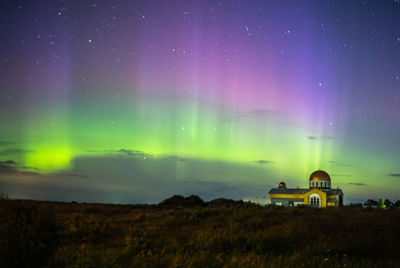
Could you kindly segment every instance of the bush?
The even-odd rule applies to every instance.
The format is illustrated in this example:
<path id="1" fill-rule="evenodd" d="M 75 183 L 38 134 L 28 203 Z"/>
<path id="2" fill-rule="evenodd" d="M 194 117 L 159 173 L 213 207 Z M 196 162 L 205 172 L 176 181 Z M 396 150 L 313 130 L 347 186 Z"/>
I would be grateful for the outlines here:
<path id="1" fill-rule="evenodd" d="M 186 198 L 180 195 L 175 195 L 163 201 L 159 204 L 160 206 L 179 207 L 187 207 L 202 206 L 204 205 L 204 201 L 197 196 L 193 195 L 186 197 Z"/>

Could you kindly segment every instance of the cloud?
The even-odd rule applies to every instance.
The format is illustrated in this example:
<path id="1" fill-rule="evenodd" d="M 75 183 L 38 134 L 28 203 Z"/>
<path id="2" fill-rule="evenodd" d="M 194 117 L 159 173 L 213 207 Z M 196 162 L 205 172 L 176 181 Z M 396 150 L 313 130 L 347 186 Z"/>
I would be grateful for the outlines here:
<path id="1" fill-rule="evenodd" d="M 12 160 L 8 160 L 6 161 L 1 161 L 0 164 L 0 177 L 3 175 L 8 175 L 12 174 L 13 175 L 17 174 L 30 175 L 39 174 L 35 172 L 25 171 L 21 171 L 19 170 L 16 162 Z"/>
<path id="2" fill-rule="evenodd" d="M 399 177 L 400 177 L 400 173 L 390 173 L 392 174 L 388 174 L 388 176 Z"/>
<path id="3" fill-rule="evenodd" d="M 267 160 L 258 160 L 255 162 L 259 163 L 257 164 L 266 165 L 274 163 L 273 161 Z"/>
<path id="4" fill-rule="evenodd" d="M 139 157 L 145 159 L 153 158 L 152 157 L 152 155 L 144 153 L 144 152 L 137 150 L 124 149 L 120 149 L 118 150 L 105 150 L 105 154 L 108 155 L 114 155 L 122 157 Z"/>
<path id="5" fill-rule="evenodd" d="M 1 151 L 0 150 L 0 155 L 19 154 L 22 154 L 35 152 L 32 150 L 26 149 L 22 149 L 16 148 L 14 149 L 9 149 Z"/>
<path id="6" fill-rule="evenodd" d="M 2 173 L 3 174 L 7 174 L 11 173 L 16 172 L 16 171 L 15 167 L 13 167 L 7 164 L 0 164 L 0 177 Z"/>
<path id="7" fill-rule="evenodd" d="M 356 183 L 358 182 L 354 183 L 353 182 L 349 183 L 350 185 L 361 186 L 365 186 L 368 184 L 362 183 Z"/>
<path id="8" fill-rule="evenodd" d="M 180 186 L 182 189 L 182 195 L 189 195 L 194 194 L 200 196 L 202 199 L 209 200 L 220 198 L 242 199 L 246 196 L 261 196 L 265 195 L 265 192 L 259 190 L 264 188 L 264 185 L 247 183 L 243 182 L 227 182 L 205 181 L 183 181 Z"/>
<path id="9" fill-rule="evenodd" d="M 41 168 L 26 166 L 20 166 L 19 169 L 28 170 L 34 170 L 39 171 L 40 169 Z"/>
<path id="10" fill-rule="evenodd" d="M 87 178 L 90 176 L 86 175 L 73 173 L 64 172 L 60 172 L 62 173 L 56 173 L 56 175 L 64 176 L 73 177 Z"/>
<path id="11" fill-rule="evenodd" d="M 12 160 L 8 160 L 6 161 L 0 161 L 0 165 L 16 165 L 18 164 L 14 161 Z"/>
<path id="12" fill-rule="evenodd" d="M 102 154 L 82 156 L 74 159 L 70 169 L 50 174 L 38 174 L 34 176 L 19 176 L 22 172 L 8 167 L 8 172 L 13 172 L 14 176 L 0 176 L 0 188 L 7 193 L 19 193 L 18 198 L 45 200 L 100 202 L 123 203 L 157 203 L 175 194 L 181 194 L 185 195 L 196 194 L 205 200 L 209 200 L 221 197 L 237 199 L 250 196 L 265 196 L 266 186 L 275 184 L 276 174 L 271 171 L 266 171 L 264 167 L 250 163 L 240 163 L 191 158 L 182 158 L 178 156 L 169 156 L 148 158 L 134 157 L 121 157 L 120 153 L 128 156 L 142 153 L 118 149 L 110 150 L 108 155 L 103 149 Z"/>
<path id="13" fill-rule="evenodd" d="M 85 151 L 92 153 L 104 155 L 113 155 L 125 157 L 137 157 L 137 156 L 146 158 L 150 158 L 153 157 L 149 154 L 147 154 L 142 151 L 138 150 L 127 149 L 121 148 L 123 149 L 104 150 L 92 150 L 88 149 Z"/>
<path id="14" fill-rule="evenodd" d="M 335 138 L 328 136 L 308 136 L 306 137 L 310 140 L 328 141 L 335 140 Z"/>
<path id="15" fill-rule="evenodd" d="M 140 154 L 141 156 L 143 153 L 143 152 L 138 150 L 122 149 L 118 149 L 120 150 L 109 150 L 105 152 L 116 153 L 118 153 L 126 155 L 133 156 Z"/>

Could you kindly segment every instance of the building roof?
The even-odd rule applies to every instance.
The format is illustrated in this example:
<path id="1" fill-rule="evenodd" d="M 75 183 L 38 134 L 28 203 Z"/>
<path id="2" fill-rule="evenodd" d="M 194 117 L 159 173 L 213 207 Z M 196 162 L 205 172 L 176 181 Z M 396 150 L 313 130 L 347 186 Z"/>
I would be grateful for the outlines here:
<path id="1" fill-rule="evenodd" d="M 316 170 L 318 171 L 314 171 L 310 176 L 309 180 L 312 181 L 331 181 L 330 177 L 328 173 L 322 170 Z"/>
<path id="2" fill-rule="evenodd" d="M 310 189 L 292 188 L 273 188 L 268 192 L 271 194 L 303 194 L 309 191 L 310 191 Z M 343 195 L 343 193 L 341 189 L 331 189 L 327 190 L 323 189 L 319 189 L 325 192 L 329 195 L 339 195 L 339 194 Z"/>
<path id="3" fill-rule="evenodd" d="M 309 191 L 310 189 L 291 188 L 290 188 L 274 188 L 270 190 L 269 193 L 274 194 L 303 194 Z"/>
<path id="4" fill-rule="evenodd" d="M 340 194 L 343 195 L 343 193 L 341 189 L 328 189 L 330 190 L 326 193 L 332 195 L 336 195 Z"/>

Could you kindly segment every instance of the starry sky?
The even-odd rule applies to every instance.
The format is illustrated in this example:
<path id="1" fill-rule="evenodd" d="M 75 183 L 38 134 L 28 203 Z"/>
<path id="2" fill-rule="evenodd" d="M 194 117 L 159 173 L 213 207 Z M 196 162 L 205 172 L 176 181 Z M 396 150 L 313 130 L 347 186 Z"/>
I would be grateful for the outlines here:
<path id="1" fill-rule="evenodd" d="M 346 203 L 364 201 L 369 198 L 399 199 L 400 175 L 400 0 L 349 0 L 177 1 L 105 1 L 4 1 L 0 2 L 0 192 L 14 198 L 45 200 L 127 203 L 157 203 L 173 194 L 195 194 L 206 200 L 220 197 L 251 200 L 263 200 L 271 187 L 284 180 L 288 187 L 308 187 L 308 177 L 315 169 L 323 169 L 331 175 L 333 187 L 343 189 Z"/>

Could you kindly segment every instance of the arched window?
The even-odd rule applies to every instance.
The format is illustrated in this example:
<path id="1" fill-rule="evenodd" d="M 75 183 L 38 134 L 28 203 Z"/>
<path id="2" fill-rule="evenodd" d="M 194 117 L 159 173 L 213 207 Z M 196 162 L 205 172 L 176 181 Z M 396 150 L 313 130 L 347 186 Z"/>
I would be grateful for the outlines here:
<path id="1" fill-rule="evenodd" d="M 320 207 L 321 205 L 321 197 L 317 194 L 316 193 L 312 194 L 309 198 L 309 204 L 312 206 Z"/>

